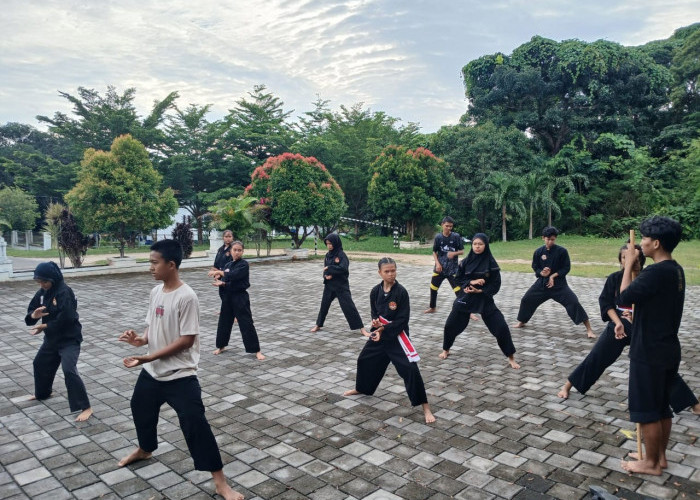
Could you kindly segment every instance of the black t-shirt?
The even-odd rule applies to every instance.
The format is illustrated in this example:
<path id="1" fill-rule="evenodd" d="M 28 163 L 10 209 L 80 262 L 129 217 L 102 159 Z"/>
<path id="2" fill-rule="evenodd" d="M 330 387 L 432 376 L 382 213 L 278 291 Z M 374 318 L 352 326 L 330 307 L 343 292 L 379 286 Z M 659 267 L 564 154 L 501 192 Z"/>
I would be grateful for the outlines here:
<path id="1" fill-rule="evenodd" d="M 554 278 L 554 287 L 555 289 L 567 286 L 566 276 L 570 270 L 570 260 L 568 252 L 565 248 L 554 244 L 549 251 L 544 244 L 533 253 L 532 267 L 538 280 L 545 286 L 549 279 L 549 276 L 545 277 L 540 274 L 545 267 L 549 267 L 551 271 L 550 275 L 556 273 L 559 275 Z"/>
<path id="2" fill-rule="evenodd" d="M 666 260 L 649 266 L 642 270 L 637 278 L 619 295 L 618 304 L 634 304 L 634 314 L 629 355 L 631 359 L 669 368 L 677 367 L 680 361 L 681 352 L 678 332 L 683 311 L 685 291 L 685 280 L 683 268 L 674 260 Z"/>
<path id="3" fill-rule="evenodd" d="M 447 254 L 449 252 L 454 252 L 462 250 L 464 249 L 462 238 L 458 233 L 452 232 L 449 236 L 445 236 L 441 233 L 438 233 L 435 237 L 433 247 L 433 252 L 437 254 L 438 260 L 443 269 L 442 274 L 449 275 L 453 275 L 457 273 L 458 257 L 454 256 L 452 259 L 448 259 Z"/>

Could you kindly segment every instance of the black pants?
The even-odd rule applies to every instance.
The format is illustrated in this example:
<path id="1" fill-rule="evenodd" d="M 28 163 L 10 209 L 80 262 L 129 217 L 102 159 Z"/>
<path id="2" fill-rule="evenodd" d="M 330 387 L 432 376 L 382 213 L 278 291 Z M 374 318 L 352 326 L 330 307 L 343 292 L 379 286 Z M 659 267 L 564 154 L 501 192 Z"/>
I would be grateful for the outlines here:
<path id="1" fill-rule="evenodd" d="M 140 449 L 150 453 L 157 449 L 157 427 L 160 409 L 165 402 L 175 410 L 196 470 L 215 472 L 221 470 L 223 466 L 218 446 L 205 415 L 205 410 L 201 397 L 201 389 L 196 375 L 169 381 L 157 381 L 142 369 L 136 384 L 131 400 L 131 408 Z"/>
<path id="2" fill-rule="evenodd" d="M 430 287 L 430 301 L 429 308 L 435 308 L 437 303 L 437 299 L 438 289 L 446 278 L 456 295 L 459 289 L 459 288 L 455 279 L 454 275 L 447 275 L 440 273 L 434 272 L 431 280 Z"/>
<path id="3" fill-rule="evenodd" d="M 622 320 L 628 337 L 621 339 L 615 339 L 614 322 L 609 322 L 592 349 L 585 359 L 579 364 L 569 376 L 568 380 L 579 393 L 584 394 L 594 385 L 607 368 L 613 364 L 621 355 L 625 347 L 629 345 L 632 327 L 626 320 Z M 670 396 L 670 405 L 676 414 L 698 403 L 697 398 L 679 374 L 673 380 Z"/>
<path id="4" fill-rule="evenodd" d="M 504 355 L 508 357 L 513 355 L 516 351 L 514 346 L 509 328 L 504 317 L 499 309 L 495 305 L 484 309 L 481 314 L 483 320 L 490 333 L 495 337 L 500 348 Z M 444 327 L 443 342 L 443 350 L 449 351 L 460 333 L 465 330 L 470 320 L 470 311 L 465 307 L 455 304 L 447 319 Z"/>
<path id="5" fill-rule="evenodd" d="M 409 361 L 403 349 L 396 338 L 384 338 L 378 342 L 367 341 L 360 354 L 357 361 L 356 390 L 362 394 L 373 395 L 385 374 L 390 361 L 404 381 L 406 390 L 412 405 L 415 406 L 427 403 L 427 397 L 423 381 L 417 363 Z"/>
<path id="6" fill-rule="evenodd" d="M 237 319 L 246 353 L 255 353 L 260 352 L 260 348 L 259 341 L 252 317 L 248 292 L 244 291 L 225 295 L 222 301 L 222 306 L 217 329 L 216 344 L 217 348 L 222 348 L 228 346 L 233 325 L 234 319 Z"/>
<path id="7" fill-rule="evenodd" d="M 316 322 L 317 326 L 322 327 L 323 326 L 331 304 L 336 297 L 343 312 L 351 330 L 357 330 L 363 328 L 363 322 L 352 299 L 349 286 L 334 288 L 328 285 L 324 285 L 324 289 L 320 308 Z"/>
<path id="8" fill-rule="evenodd" d="M 71 412 L 87 409 L 91 407 L 85 386 L 77 370 L 77 363 L 80 352 L 80 342 L 61 345 L 55 345 L 44 341 L 38 351 L 33 362 L 36 399 L 41 400 L 50 397 L 55 376 L 60 364 L 63 371 L 69 404 Z"/>
<path id="9" fill-rule="evenodd" d="M 517 318 L 519 322 L 526 323 L 530 320 L 535 311 L 541 304 L 550 299 L 554 300 L 565 307 L 567 313 L 572 320 L 577 325 L 588 319 L 587 315 L 573 291 L 567 285 L 559 288 L 549 288 L 543 287 L 542 283 L 539 279 L 530 287 L 521 300 L 520 306 Z"/>

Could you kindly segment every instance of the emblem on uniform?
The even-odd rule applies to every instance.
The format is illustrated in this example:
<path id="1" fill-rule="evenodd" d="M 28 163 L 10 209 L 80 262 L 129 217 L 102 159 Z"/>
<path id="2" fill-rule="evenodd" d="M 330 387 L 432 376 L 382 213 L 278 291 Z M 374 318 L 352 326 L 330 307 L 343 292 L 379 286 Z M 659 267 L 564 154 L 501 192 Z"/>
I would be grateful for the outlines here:
<path id="1" fill-rule="evenodd" d="M 55 297 L 54 296 L 52 303 L 55 306 L 57 306 L 57 301 Z"/>
<path id="2" fill-rule="evenodd" d="M 339 257 L 336 257 L 334 261 L 335 263 L 339 263 L 340 261 Z"/>
<path id="3" fill-rule="evenodd" d="M 391 301 L 388 306 L 390 310 L 394 311 L 395 310 L 397 309 L 397 303 L 393 301 Z"/>
<path id="4" fill-rule="evenodd" d="M 164 306 L 162 305 L 158 305 L 156 308 L 155 313 L 157 317 L 162 317 L 164 314 Z"/>
<path id="5" fill-rule="evenodd" d="M 543 254 L 541 258 L 543 260 L 547 260 L 547 255 L 545 254 Z"/>

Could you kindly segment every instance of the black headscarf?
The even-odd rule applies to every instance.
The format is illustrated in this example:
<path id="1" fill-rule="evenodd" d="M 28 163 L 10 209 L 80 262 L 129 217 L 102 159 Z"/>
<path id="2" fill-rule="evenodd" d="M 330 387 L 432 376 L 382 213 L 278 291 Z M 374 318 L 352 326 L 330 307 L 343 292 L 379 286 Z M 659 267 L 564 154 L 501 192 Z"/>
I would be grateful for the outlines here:
<path id="1" fill-rule="evenodd" d="M 38 264 L 34 272 L 34 279 L 37 280 L 50 281 L 53 285 L 60 283 L 63 279 L 62 273 L 59 267 L 52 261 L 49 261 Z"/>
<path id="2" fill-rule="evenodd" d="M 330 242 L 333 247 L 333 250 L 328 251 L 326 257 L 333 259 L 339 255 L 342 251 L 342 241 L 337 233 L 330 233 L 324 238 L 324 242 Z"/>
<path id="3" fill-rule="evenodd" d="M 489 272 L 496 271 L 500 269 L 496 261 L 492 255 L 490 249 L 488 236 L 483 233 L 477 233 L 472 237 L 472 241 L 478 239 L 484 242 L 485 248 L 481 254 L 476 254 L 471 248 L 462 265 L 465 275 L 476 274 L 484 274 Z"/>

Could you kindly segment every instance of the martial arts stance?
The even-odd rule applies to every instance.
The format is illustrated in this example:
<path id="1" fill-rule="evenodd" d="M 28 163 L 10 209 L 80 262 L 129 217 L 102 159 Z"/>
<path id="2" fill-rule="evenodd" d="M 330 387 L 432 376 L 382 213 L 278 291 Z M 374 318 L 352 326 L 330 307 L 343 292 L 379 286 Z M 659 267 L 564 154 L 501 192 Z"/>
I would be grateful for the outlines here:
<path id="1" fill-rule="evenodd" d="M 547 300 L 552 299 L 564 306 L 569 316 L 576 325 L 584 323 L 588 338 L 596 338 L 587 315 L 577 297 L 569 287 L 566 280 L 566 275 L 570 270 L 570 260 L 567 250 L 563 247 L 556 245 L 558 231 L 555 227 L 549 226 L 543 229 L 542 237 L 545 244 L 533 253 L 532 267 L 537 279 L 522 298 L 517 318 L 518 322 L 513 327 L 522 328 L 530 319 L 538 307 Z"/>
<path id="2" fill-rule="evenodd" d="M 631 306 L 618 306 L 617 302 L 623 271 L 621 270 L 608 276 L 599 300 L 602 319 L 608 323 L 591 351 L 587 356 L 572 372 L 558 394 L 559 398 L 568 398 L 572 387 L 584 395 L 596 382 L 607 368 L 617 360 L 626 346 L 630 345 L 630 337 L 632 333 Z M 700 404 L 695 396 L 679 374 L 674 379 L 670 395 L 670 404 L 673 410 L 677 414 L 690 407 L 693 413 L 700 414 Z M 631 275 L 633 281 L 644 266 L 645 259 L 640 246 L 636 245 L 639 254 Z M 621 324 L 626 336 L 621 339 L 615 339 L 615 328 Z M 618 257 L 620 264 L 624 267 L 626 244 L 621 247 Z"/>
<path id="3" fill-rule="evenodd" d="M 670 394 L 677 375 L 681 356 L 681 348 L 678 336 L 685 298 L 685 278 L 683 268 L 673 260 L 672 253 L 681 238 L 681 225 L 676 221 L 666 217 L 655 216 L 642 222 L 640 228 L 642 236 L 641 247 L 645 256 L 654 260 L 655 264 L 642 270 L 633 282 L 632 275 L 637 250 L 631 246 L 626 250 L 624 271 L 620 288 L 619 304 L 634 304 L 634 314 L 629 353 L 630 358 L 628 403 L 631 421 L 640 424 L 646 450 L 644 458 L 638 461 L 622 461 L 622 468 L 630 472 L 659 475 L 667 465 L 666 453 L 672 426 L 672 412 L 670 408 Z M 620 338 L 625 335 L 623 326 L 615 326 L 616 337 Z"/>
<path id="4" fill-rule="evenodd" d="M 323 276 L 324 280 L 324 289 L 320 308 L 315 326 L 311 328 L 310 332 L 318 332 L 323 326 L 332 301 L 337 298 L 351 330 L 360 330 L 363 335 L 367 336 L 368 334 L 363 325 L 362 320 L 352 299 L 348 280 L 349 272 L 349 260 L 342 248 L 342 242 L 338 234 L 330 233 L 324 240 L 328 250 L 324 260 Z"/>
<path id="5" fill-rule="evenodd" d="M 249 263 L 242 258 L 244 247 L 242 241 L 233 241 L 230 251 L 232 259 L 225 267 L 223 271 L 215 271 L 212 275 L 216 278 L 213 285 L 224 291 L 224 295 L 221 312 L 218 323 L 216 341 L 217 349 L 212 353 L 217 355 L 224 351 L 229 342 L 234 319 L 237 319 L 246 353 L 255 353 L 258 360 L 264 360 L 265 356 L 261 353 L 259 341 L 252 317 L 249 296 L 247 290 L 250 286 L 249 279 Z"/>
<path id="6" fill-rule="evenodd" d="M 30 399 L 43 400 L 51 397 L 53 381 L 60 364 L 62 368 L 71 412 L 81 411 L 74 421 L 86 421 L 93 413 L 84 384 L 78 372 L 77 365 L 82 339 L 82 329 L 77 310 L 77 301 L 71 288 L 65 284 L 60 268 L 53 262 L 46 262 L 38 265 L 34 272 L 34 277 L 40 287 L 30 302 L 25 320 L 28 326 L 35 325 L 40 318 L 42 322 L 29 332 L 33 335 L 44 332 L 44 340 L 33 362 L 35 389 L 35 393 Z"/>
<path id="7" fill-rule="evenodd" d="M 436 309 L 438 289 L 446 278 L 456 295 L 459 290 L 459 286 L 456 281 L 455 276 L 457 272 L 458 264 L 458 256 L 464 254 L 464 248 L 461 235 L 453 231 L 454 221 L 451 217 L 445 216 L 441 222 L 442 232 L 436 235 L 433 244 L 433 251 L 434 267 L 430 287 L 430 299 L 429 308 L 424 311 L 424 313 L 434 313 Z"/>
<path id="8" fill-rule="evenodd" d="M 131 400 L 131 408 L 138 440 L 138 447 L 118 463 L 121 467 L 136 461 L 149 459 L 158 445 L 157 432 L 160 407 L 166 402 L 175 410 L 196 470 L 210 471 L 215 484 L 216 492 L 227 500 L 242 500 L 243 496 L 228 485 L 222 469 L 223 465 L 217 443 L 205 416 L 205 410 L 201 397 L 201 388 L 196 375 L 199 357 L 199 305 L 197 296 L 193 290 L 179 278 L 178 270 L 183 255 L 181 246 L 177 241 L 165 239 L 151 245 L 150 270 L 155 279 L 164 281 L 151 291 L 146 321 L 147 325 L 143 336 L 138 336 L 134 330 L 126 330 L 118 339 L 136 347 L 148 345 L 148 355 L 123 358 L 123 364 L 128 368 L 144 365 L 137 380 Z"/>
<path id="9" fill-rule="evenodd" d="M 231 250 L 231 245 L 233 241 L 233 234 L 231 230 L 225 230 L 223 233 L 223 244 L 217 251 L 213 266 L 208 273 L 208 276 L 215 277 L 217 271 L 223 271 L 227 264 L 232 261 Z M 224 297 L 224 288 L 220 287 L 218 291 L 223 307 Z"/>
<path id="10" fill-rule="evenodd" d="M 384 257 L 378 263 L 378 272 L 383 281 L 371 289 L 370 298 L 372 325 L 372 332 L 364 334 L 369 337 L 358 358 L 355 389 L 344 392 L 344 396 L 361 394 L 370 395 L 374 394 L 385 373 L 390 362 L 394 365 L 398 373 L 403 379 L 412 406 L 422 405 L 426 423 L 433 423 L 435 419 L 428 404 L 424 384 L 417 364 L 419 357 L 409 339 L 408 323 L 410 315 L 410 307 L 409 296 L 405 288 L 396 281 L 396 263 L 392 258 Z"/>
<path id="11" fill-rule="evenodd" d="M 501 350 L 508 359 L 510 366 L 515 369 L 521 368 L 514 358 L 516 350 L 513 344 L 509 328 L 501 312 L 496 306 L 493 298 L 498 292 L 501 285 L 500 268 L 491 253 L 487 235 L 478 232 L 472 237 L 471 249 L 466 258 L 462 260 L 458 268 L 457 277 L 457 283 L 460 289 L 444 328 L 443 351 L 439 356 L 442 360 L 447 358 L 456 338 L 468 325 L 470 318 L 470 313 L 480 313 L 485 325 L 496 339 Z"/>

